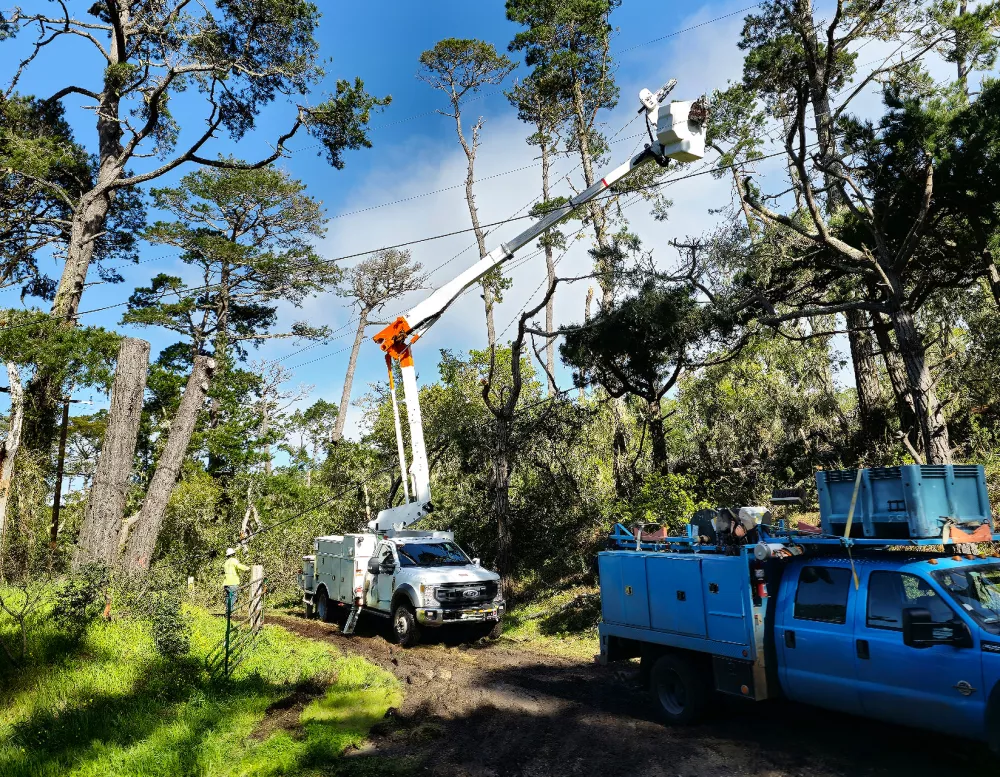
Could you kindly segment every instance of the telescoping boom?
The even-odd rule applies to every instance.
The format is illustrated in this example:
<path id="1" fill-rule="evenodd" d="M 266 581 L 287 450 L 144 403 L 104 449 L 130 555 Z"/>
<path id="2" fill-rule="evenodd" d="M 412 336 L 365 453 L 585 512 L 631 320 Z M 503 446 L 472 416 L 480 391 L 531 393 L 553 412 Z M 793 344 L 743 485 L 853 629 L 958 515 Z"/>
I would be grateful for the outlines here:
<path id="1" fill-rule="evenodd" d="M 569 214 L 587 203 L 647 163 L 655 162 L 665 167 L 670 159 L 682 162 L 696 161 L 704 156 L 706 107 L 704 101 L 664 102 L 677 83 L 672 79 L 655 94 L 644 88 L 640 93 L 640 113 L 645 113 L 650 140 L 644 150 L 562 205 L 554 209 L 508 242 L 503 243 L 382 330 L 374 338 L 385 354 L 390 377 L 390 385 L 406 504 L 382 510 L 368 526 L 375 531 L 398 529 L 413 523 L 432 510 L 427 459 L 412 350 L 412 346 L 462 293 L 492 270 L 512 258 L 517 251 L 539 237 Z M 404 447 L 391 370 L 392 362 L 399 362 L 411 441 L 410 489 L 408 494 Z"/>

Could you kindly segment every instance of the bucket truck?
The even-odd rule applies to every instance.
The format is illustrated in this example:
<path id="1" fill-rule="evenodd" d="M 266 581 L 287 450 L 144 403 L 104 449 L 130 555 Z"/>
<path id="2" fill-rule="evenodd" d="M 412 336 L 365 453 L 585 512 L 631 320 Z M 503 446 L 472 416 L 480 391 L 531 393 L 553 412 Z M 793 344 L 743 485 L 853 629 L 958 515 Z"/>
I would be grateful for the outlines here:
<path id="1" fill-rule="evenodd" d="M 449 532 L 420 532 L 406 529 L 432 510 L 430 480 L 412 346 L 466 289 L 513 257 L 516 252 L 649 162 L 665 167 L 670 160 L 689 162 L 704 157 L 706 108 L 705 101 L 665 102 L 677 82 L 672 79 L 655 93 L 643 88 L 639 96 L 650 142 L 640 152 L 564 204 L 552 210 L 508 242 L 503 243 L 374 336 L 386 357 L 405 503 L 382 510 L 368 525 L 369 533 L 316 538 L 313 555 L 305 557 L 301 582 L 307 611 L 328 620 L 339 607 L 345 620 L 344 631 L 350 634 L 362 610 L 390 618 L 395 638 L 403 645 L 415 645 L 422 627 L 475 622 L 483 632 L 497 634 L 505 607 L 497 573 L 482 569 L 477 559 L 470 560 Z M 410 436 L 410 465 L 408 469 L 392 370 L 393 363 L 399 363 Z"/>

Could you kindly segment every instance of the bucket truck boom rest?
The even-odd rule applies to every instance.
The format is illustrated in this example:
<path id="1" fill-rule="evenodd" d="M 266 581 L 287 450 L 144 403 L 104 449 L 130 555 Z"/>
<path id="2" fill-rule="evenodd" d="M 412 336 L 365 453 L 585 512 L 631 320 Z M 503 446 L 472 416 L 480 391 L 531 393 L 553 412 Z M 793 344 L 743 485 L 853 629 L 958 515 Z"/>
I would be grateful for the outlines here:
<path id="1" fill-rule="evenodd" d="M 514 256 L 519 249 L 533 241 L 574 211 L 589 202 L 643 165 L 654 161 L 665 167 L 670 159 L 683 162 L 696 161 L 704 156 L 706 107 L 704 100 L 663 103 L 677 82 L 672 80 L 654 94 L 645 88 L 640 93 L 640 113 L 645 113 L 650 140 L 644 150 L 562 205 L 554 209 L 508 242 L 503 243 L 382 330 L 373 338 L 385 353 L 390 372 L 393 360 L 400 364 L 410 433 L 411 453 L 410 476 L 414 501 L 381 511 L 368 526 L 375 531 L 400 529 L 418 520 L 432 510 L 428 467 L 415 370 L 411 347 L 464 291 L 492 270 Z M 402 436 L 396 411 L 397 437 L 402 457 Z M 406 481 L 405 463 L 401 457 L 404 485 Z"/>

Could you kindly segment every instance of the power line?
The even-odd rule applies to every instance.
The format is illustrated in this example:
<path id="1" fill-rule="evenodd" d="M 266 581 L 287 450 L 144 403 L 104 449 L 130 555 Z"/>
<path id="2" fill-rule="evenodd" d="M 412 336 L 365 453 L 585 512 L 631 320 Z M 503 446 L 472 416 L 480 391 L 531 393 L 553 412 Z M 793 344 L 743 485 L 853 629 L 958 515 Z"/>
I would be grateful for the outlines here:
<path id="1" fill-rule="evenodd" d="M 382 250 L 389 250 L 417 245 L 475 231 L 475 227 L 469 227 L 380 247 L 343 255 L 330 259 L 321 260 L 320 264 L 327 264 L 367 255 Z M 723 170 L 743 166 L 741 164 L 719 166 L 662 181 L 628 187 L 622 192 L 609 191 L 605 194 L 597 196 L 587 202 L 598 202 L 618 197 L 624 194 L 655 189 L 667 184 L 693 178 Z M 82 316 L 122 307 L 130 304 L 126 301 L 118 303 L 62 316 L 47 314 L 53 320 L 72 320 Z M 220 283 L 186 287 L 170 290 L 169 294 L 178 294 L 186 292 L 206 291 L 220 286 Z M 529 218 L 537 218 L 532 213 L 483 224 L 480 228 L 495 227 Z M 12 326 L 0 327 L 0 332 L 38 325 L 42 322 L 35 321 Z M 784 150 L 754 158 L 754 163 L 785 154 Z M 582 203 L 569 211 L 568 215 L 586 203 Z M 812 143 L 806 147 L 813 147 L 819 143 Z"/>
<path id="2" fill-rule="evenodd" d="M 752 10 L 761 6 L 761 2 L 742 9 L 728 13 L 707 21 L 699 23 L 683 29 L 675 31 L 659 37 L 618 51 L 615 55 L 620 55 L 644 46 L 650 45 L 676 36 L 708 25 Z"/>

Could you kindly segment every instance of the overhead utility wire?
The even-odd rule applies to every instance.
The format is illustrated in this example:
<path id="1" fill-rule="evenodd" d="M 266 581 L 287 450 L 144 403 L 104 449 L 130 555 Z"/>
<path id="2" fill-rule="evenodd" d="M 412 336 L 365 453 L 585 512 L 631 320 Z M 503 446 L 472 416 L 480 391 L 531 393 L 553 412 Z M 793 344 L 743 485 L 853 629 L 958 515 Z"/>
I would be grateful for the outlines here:
<path id="1" fill-rule="evenodd" d="M 343 255 L 330 259 L 324 259 L 321 263 L 327 264 L 367 255 L 380 250 L 396 249 L 429 242 L 475 231 L 473 227 L 469 227 L 419 238 L 373 249 Z M 681 181 L 724 170 L 742 166 L 741 164 L 719 166 L 670 179 L 626 188 L 625 192 L 610 191 L 594 198 L 588 202 L 597 202 L 618 197 L 622 194 L 659 188 L 670 183 Z M 122 307 L 130 304 L 126 301 L 118 303 L 62 316 L 51 314 L 47 316 L 53 320 L 70 320 L 94 313 Z M 182 292 L 205 291 L 219 287 L 220 283 L 177 288 L 169 293 L 176 295 Z M 481 228 L 499 226 L 529 218 L 537 218 L 532 214 L 526 214 L 481 225 Z M 36 321 L 10 326 L 0 327 L 0 331 L 7 331 L 41 324 Z M 785 150 L 757 157 L 754 162 L 765 160 L 785 154 Z M 809 148 L 816 146 L 818 141 L 805 146 Z"/>

